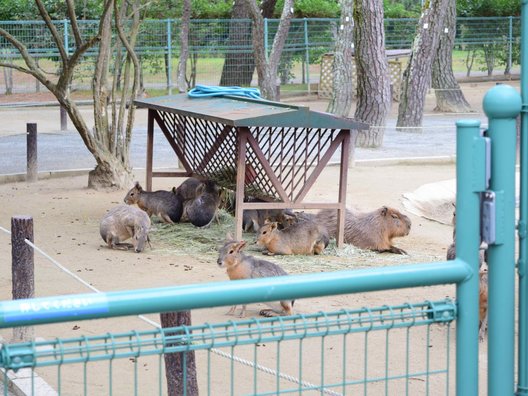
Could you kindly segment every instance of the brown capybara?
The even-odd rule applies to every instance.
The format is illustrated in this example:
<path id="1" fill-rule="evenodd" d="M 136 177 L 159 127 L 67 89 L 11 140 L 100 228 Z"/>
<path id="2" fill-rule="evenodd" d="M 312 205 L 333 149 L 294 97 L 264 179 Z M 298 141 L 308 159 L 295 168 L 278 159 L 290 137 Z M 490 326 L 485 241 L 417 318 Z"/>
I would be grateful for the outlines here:
<path id="1" fill-rule="evenodd" d="M 487 268 L 484 266 L 479 273 L 479 338 L 481 341 L 484 339 L 487 332 L 488 324 L 488 275 Z"/>
<path id="2" fill-rule="evenodd" d="M 452 221 L 453 227 L 453 241 L 448 247 L 446 256 L 447 260 L 454 260 L 456 257 L 456 211 L 453 211 L 453 217 Z M 482 268 L 482 266 L 486 261 L 487 251 L 487 247 L 485 243 L 482 243 L 479 249 L 479 268 Z"/>
<path id="3" fill-rule="evenodd" d="M 407 254 L 405 251 L 392 245 L 392 239 L 396 237 L 402 237 L 409 234 L 411 227 L 411 219 L 394 208 L 384 206 L 371 212 L 353 212 L 347 208 L 345 218 L 344 242 L 358 247 L 362 249 L 368 249 L 380 252 L 390 252 L 398 254 Z M 323 224 L 328 230 L 330 236 L 335 237 L 337 233 L 337 210 L 333 209 L 323 209 L 317 213 L 316 218 L 318 223 Z"/>
<path id="4" fill-rule="evenodd" d="M 257 244 L 265 248 L 268 255 L 279 254 L 283 255 L 300 254 L 310 255 L 319 254 L 325 249 L 329 241 L 329 237 L 326 228 L 312 221 L 304 221 L 295 223 L 284 229 L 279 229 L 277 222 L 268 222 L 260 228 L 257 240 Z"/>
<path id="5" fill-rule="evenodd" d="M 260 228 L 267 222 L 277 222 L 279 229 L 283 229 L 294 223 L 296 220 L 292 212 L 281 209 L 249 209 L 243 211 L 243 230 L 246 232 L 258 232 Z"/>
<path id="6" fill-rule="evenodd" d="M 127 194 L 124 199 L 124 202 L 129 205 L 136 204 L 150 216 L 155 215 L 159 217 L 163 222 L 172 224 L 179 222 L 183 211 L 183 205 L 181 199 L 172 191 L 167 191 L 161 190 L 152 192 L 144 191 L 139 182 L 136 182 L 134 186 Z"/>
<path id="7" fill-rule="evenodd" d="M 143 251 L 146 243 L 149 242 L 148 232 L 150 228 L 151 222 L 146 212 L 136 207 L 125 205 L 120 205 L 111 209 L 102 219 L 100 223 L 100 235 L 107 244 L 109 248 L 122 249 L 127 250 L 133 247 L 135 252 L 139 253 Z M 132 244 L 122 242 L 132 238 Z"/>
<path id="8" fill-rule="evenodd" d="M 209 225 L 215 217 L 217 213 L 220 201 L 220 192 L 219 188 L 215 182 L 211 180 L 205 180 L 196 188 L 196 195 L 194 199 L 186 202 L 184 209 L 186 218 L 188 218 L 191 223 L 197 227 L 205 227 Z"/>
<path id="9" fill-rule="evenodd" d="M 227 240 L 219 250 L 219 256 L 217 260 L 218 265 L 225 268 L 230 280 L 251 279 L 280 276 L 284 276 L 288 275 L 281 267 L 271 262 L 253 257 L 245 254 L 242 250 L 246 246 L 246 241 L 235 241 L 228 235 Z M 279 304 L 271 302 L 267 303 L 272 309 L 261 310 L 260 315 L 265 316 L 292 315 L 294 301 L 280 301 Z M 244 317 L 247 305 L 243 305 L 239 315 L 240 317 Z M 233 306 L 226 314 L 234 314 L 237 306 Z"/>

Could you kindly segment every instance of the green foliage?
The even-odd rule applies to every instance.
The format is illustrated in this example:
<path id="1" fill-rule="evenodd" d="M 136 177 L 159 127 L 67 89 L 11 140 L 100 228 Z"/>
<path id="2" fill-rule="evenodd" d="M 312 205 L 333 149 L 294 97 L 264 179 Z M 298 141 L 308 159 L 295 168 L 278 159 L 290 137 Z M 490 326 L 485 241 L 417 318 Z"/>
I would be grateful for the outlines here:
<path id="1" fill-rule="evenodd" d="M 457 15 L 463 17 L 481 17 L 504 16 L 519 16 L 521 8 L 520 1 L 518 0 L 457 0 L 456 4 L 457 6 Z"/>
<path id="2" fill-rule="evenodd" d="M 13 20 L 20 20 L 35 19 L 36 8 L 34 6 L 34 2 L 30 0 L 0 0 L 0 20 L 4 21 Z"/>
<path id="3" fill-rule="evenodd" d="M 403 1 L 403 2 L 392 0 L 384 0 L 384 14 L 385 18 L 416 18 L 420 16 L 420 2 L 409 2 Z"/>

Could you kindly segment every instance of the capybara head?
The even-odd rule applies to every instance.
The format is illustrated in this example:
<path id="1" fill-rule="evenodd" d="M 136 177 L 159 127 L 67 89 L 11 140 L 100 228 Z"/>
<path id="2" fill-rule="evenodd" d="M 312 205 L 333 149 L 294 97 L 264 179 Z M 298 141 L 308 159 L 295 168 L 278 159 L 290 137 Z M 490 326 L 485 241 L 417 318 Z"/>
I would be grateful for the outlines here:
<path id="1" fill-rule="evenodd" d="M 202 182 L 202 183 L 196 190 L 196 194 L 197 196 L 201 195 L 205 193 L 211 194 L 215 196 L 215 198 L 219 198 L 220 196 L 220 190 L 217 184 L 212 180 L 206 180 Z"/>
<path id="2" fill-rule="evenodd" d="M 266 246 L 268 242 L 272 239 L 273 234 L 278 228 L 278 223 L 276 222 L 267 222 L 262 226 L 260 227 L 257 239 L 257 245 L 262 246 Z"/>
<path id="3" fill-rule="evenodd" d="M 221 267 L 229 267 L 237 264 L 239 260 L 239 256 L 242 249 L 246 246 L 246 242 L 244 241 L 227 240 L 224 244 L 219 250 L 219 256 L 217 260 L 217 264 Z"/>
<path id="4" fill-rule="evenodd" d="M 129 190 L 129 191 L 125 197 L 124 200 L 125 203 L 131 205 L 129 204 L 134 204 L 138 202 L 140 193 L 144 190 L 142 188 L 139 183 L 140 182 L 136 182 L 133 188 Z"/>
<path id="5" fill-rule="evenodd" d="M 384 206 L 379 209 L 379 217 L 383 220 L 382 223 L 389 237 L 389 238 L 405 236 L 409 234 L 411 227 L 411 222 L 410 218 L 400 212 L 396 209 Z"/>
<path id="6" fill-rule="evenodd" d="M 137 227 L 136 226 L 134 237 L 133 235 L 134 240 L 134 244 L 133 242 L 135 252 L 138 253 L 142 252 L 144 250 L 146 243 L 150 242 L 148 235 L 148 231 L 149 231 L 148 227 L 141 226 Z"/>

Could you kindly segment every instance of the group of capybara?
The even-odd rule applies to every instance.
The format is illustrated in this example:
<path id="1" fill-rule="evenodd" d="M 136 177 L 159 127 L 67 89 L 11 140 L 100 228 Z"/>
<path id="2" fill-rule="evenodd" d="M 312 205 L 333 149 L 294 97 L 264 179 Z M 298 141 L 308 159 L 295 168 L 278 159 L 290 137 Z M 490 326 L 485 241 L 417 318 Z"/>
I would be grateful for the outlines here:
<path id="1" fill-rule="evenodd" d="M 149 244 L 150 217 L 154 215 L 166 223 L 189 222 L 197 227 L 205 227 L 211 224 L 217 213 L 221 200 L 220 189 L 213 180 L 201 180 L 192 177 L 185 180 L 180 186 L 169 191 L 145 191 L 137 182 L 124 198 L 125 204 L 110 209 L 100 222 L 100 235 L 109 247 L 126 250 L 131 249 L 139 253 Z M 296 212 L 281 209 L 267 210 L 254 209 L 243 211 L 243 231 L 256 233 L 256 243 L 268 255 L 310 255 L 322 253 L 337 232 L 337 210 L 325 209 L 315 213 Z M 407 252 L 392 245 L 392 238 L 408 235 L 411 227 L 411 220 L 396 209 L 384 206 L 376 210 L 364 213 L 346 210 L 344 242 L 365 249 L 403 254 Z M 236 241 L 230 235 L 219 250 L 218 265 L 225 268 L 230 280 L 282 276 L 287 275 L 286 271 L 276 264 L 244 253 L 245 241 Z M 261 311 L 261 315 L 268 316 L 293 313 L 293 301 L 282 301 L 271 305 L 272 309 Z M 244 305 L 239 315 L 242 317 L 246 310 Z M 237 307 L 233 307 L 228 313 L 233 314 Z M 132 242 L 126 243 L 129 238 Z"/>

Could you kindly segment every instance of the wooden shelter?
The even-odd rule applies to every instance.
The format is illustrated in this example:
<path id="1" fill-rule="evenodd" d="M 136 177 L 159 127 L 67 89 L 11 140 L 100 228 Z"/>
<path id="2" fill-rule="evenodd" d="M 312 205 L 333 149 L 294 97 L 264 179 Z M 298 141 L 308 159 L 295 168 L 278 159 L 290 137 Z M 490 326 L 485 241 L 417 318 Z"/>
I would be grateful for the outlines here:
<path id="1" fill-rule="evenodd" d="M 338 225 L 337 244 L 342 247 L 346 198 L 348 167 L 356 130 L 368 127 L 364 124 L 325 113 L 311 111 L 308 107 L 296 106 L 264 100 L 233 96 L 190 98 L 184 94 L 137 100 L 133 103 L 139 107 L 148 109 L 148 125 L 146 190 L 152 190 L 152 177 L 196 177 L 213 179 L 221 186 L 235 191 L 236 201 L 234 234 L 236 239 L 241 239 L 243 210 L 280 208 L 301 209 L 331 208 L 338 210 Z M 339 190 L 337 201 L 333 203 L 304 202 L 305 197 L 316 180 L 338 149 L 342 149 L 339 158 L 340 165 Z M 173 172 L 153 172 L 153 142 L 155 121 L 157 123 L 179 160 L 184 170 Z M 261 202 L 246 202 L 249 197 L 256 198 Z"/>

